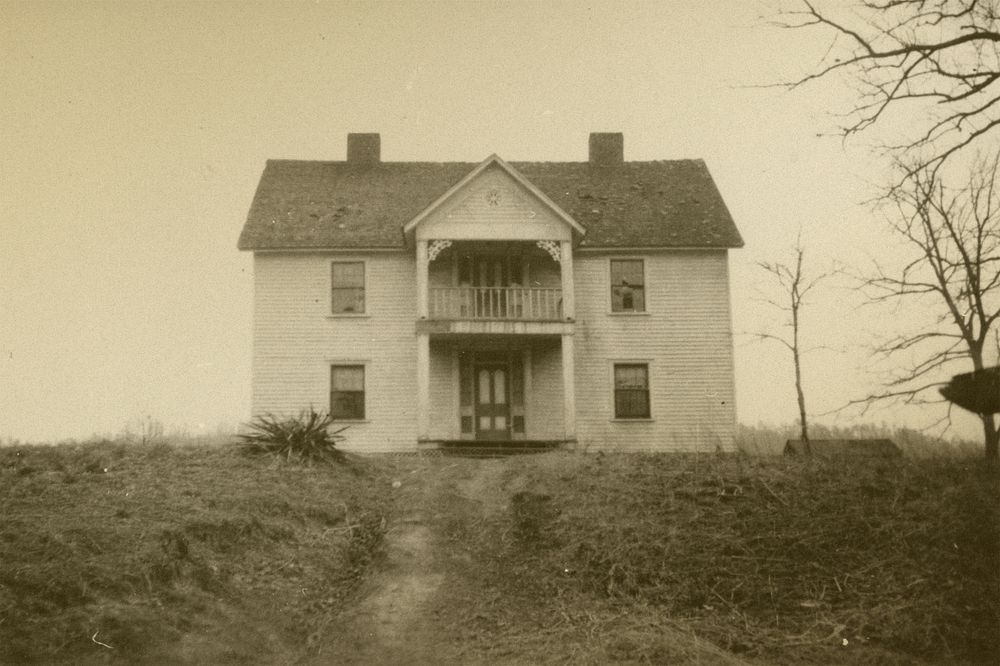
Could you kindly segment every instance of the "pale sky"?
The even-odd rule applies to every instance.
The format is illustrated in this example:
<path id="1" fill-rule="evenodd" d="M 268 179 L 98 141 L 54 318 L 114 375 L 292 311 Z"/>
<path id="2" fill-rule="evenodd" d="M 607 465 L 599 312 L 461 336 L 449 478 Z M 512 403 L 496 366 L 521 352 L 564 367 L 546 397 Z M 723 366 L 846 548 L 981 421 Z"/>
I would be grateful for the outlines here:
<path id="1" fill-rule="evenodd" d="M 194 434 L 249 417 L 252 277 L 251 255 L 236 251 L 236 242 L 266 158 L 344 160 L 347 132 L 380 132 L 384 161 L 479 161 L 495 152 L 506 160 L 585 160 L 590 131 L 622 131 L 626 160 L 704 158 L 747 244 L 730 254 L 736 353 L 737 407 L 741 422 L 791 422 L 797 415 L 790 359 L 779 348 L 751 342 L 746 332 L 775 329 L 781 318 L 754 300 L 768 282 L 754 262 L 782 259 L 800 227 L 814 267 L 826 270 L 834 260 L 859 265 L 888 245 L 882 226 L 861 203 L 883 177 L 865 145 L 817 136 L 835 126 L 828 112 L 844 103 L 845 89 L 822 84 L 797 92 L 755 87 L 801 74 L 827 47 L 807 34 L 777 30 L 759 19 L 772 5 L 738 0 L 649 2 L 427 3 L 0 2 L 0 391 L 0 439 L 47 440 L 115 433 L 144 414 Z M 832 284 L 806 314 L 806 337 L 836 347 L 806 359 L 805 378 L 810 412 L 820 415 L 876 387 L 858 346 L 888 325 L 884 317 L 855 312 L 856 295 Z M 866 418 L 918 426 L 943 413 L 939 409 L 878 411 Z M 980 431 L 972 418 L 956 414 L 956 432 L 974 438 Z M 910 315 L 901 311 L 891 322 L 904 324 Z"/>

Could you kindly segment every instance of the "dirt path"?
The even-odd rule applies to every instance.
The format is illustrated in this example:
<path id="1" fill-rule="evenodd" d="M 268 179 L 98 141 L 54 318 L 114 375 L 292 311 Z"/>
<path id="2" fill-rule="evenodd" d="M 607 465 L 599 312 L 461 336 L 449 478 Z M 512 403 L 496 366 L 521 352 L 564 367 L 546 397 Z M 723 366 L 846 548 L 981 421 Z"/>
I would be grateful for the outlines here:
<path id="1" fill-rule="evenodd" d="M 361 591 L 362 599 L 356 607 L 332 621 L 326 628 L 318 651 L 302 662 L 313 664 L 465 664 L 470 660 L 463 652 L 452 628 L 457 621 L 455 599 L 461 597 L 468 575 L 469 558 L 448 539 L 449 528 L 457 523 L 474 520 L 503 506 L 504 496 L 499 486 L 503 460 L 466 458 L 442 459 L 414 457 L 400 460 L 394 491 L 399 512 L 386 534 L 385 560 L 377 573 Z"/>
<path id="2" fill-rule="evenodd" d="M 506 511 L 515 494 L 532 494 L 534 482 L 507 459 L 412 457 L 399 460 L 395 487 L 397 512 L 385 537 L 385 560 L 360 592 L 358 602 L 324 627 L 319 647 L 298 663 L 317 665 L 507 665 L 532 663 L 627 664 L 664 663 L 746 666 L 746 662 L 676 627 L 654 609 L 637 608 L 625 615 L 616 610 L 609 613 L 600 604 L 573 606 L 571 617 L 546 611 L 545 599 L 511 599 L 483 582 L 482 564 L 472 557 L 469 543 L 482 525 L 497 513 Z M 562 466 L 564 459 L 541 456 L 532 459 L 532 468 L 545 465 Z M 529 615 L 535 619 L 525 624 L 521 620 Z"/>

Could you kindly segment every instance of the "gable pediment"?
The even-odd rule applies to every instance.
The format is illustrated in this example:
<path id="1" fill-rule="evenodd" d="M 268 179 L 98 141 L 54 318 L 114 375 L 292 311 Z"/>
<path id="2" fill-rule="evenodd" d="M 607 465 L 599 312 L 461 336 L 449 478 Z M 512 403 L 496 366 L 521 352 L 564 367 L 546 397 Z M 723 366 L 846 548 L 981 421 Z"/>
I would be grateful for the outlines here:
<path id="1" fill-rule="evenodd" d="M 492 156 L 477 167 L 461 181 L 404 227 L 407 237 L 416 239 L 489 240 L 569 240 L 583 236 L 584 229 L 528 181 L 496 156 Z"/>
<path id="2" fill-rule="evenodd" d="M 512 222 L 534 219 L 539 216 L 537 201 L 531 201 L 522 188 L 507 175 L 494 168 L 487 170 L 467 186 L 466 191 L 459 193 L 450 204 L 445 204 L 441 211 L 446 219 L 454 219 L 462 217 L 488 217 L 497 221 Z"/>

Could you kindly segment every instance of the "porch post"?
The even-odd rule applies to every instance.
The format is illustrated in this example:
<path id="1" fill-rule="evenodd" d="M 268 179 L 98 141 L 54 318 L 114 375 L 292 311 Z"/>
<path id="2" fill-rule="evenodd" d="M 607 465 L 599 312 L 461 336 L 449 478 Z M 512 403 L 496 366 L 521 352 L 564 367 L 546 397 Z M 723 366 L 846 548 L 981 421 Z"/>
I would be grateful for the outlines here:
<path id="1" fill-rule="evenodd" d="M 429 335 L 425 333 L 417 333 L 417 340 L 417 428 L 418 442 L 429 439 L 430 411 L 429 344 Z"/>
<path id="2" fill-rule="evenodd" d="M 574 346 L 573 335 L 564 333 L 561 338 L 564 410 L 564 437 L 568 440 L 576 440 L 576 428 L 575 419 L 576 415 L 575 398 L 575 377 Z"/>
<path id="3" fill-rule="evenodd" d="M 563 308 L 563 319 L 575 319 L 575 307 L 573 269 L 573 254 L 571 241 L 560 241 L 560 255 L 561 281 Z"/>
<path id="4" fill-rule="evenodd" d="M 419 320 L 427 319 L 429 314 L 428 305 L 428 269 L 429 265 L 428 254 L 428 240 L 418 240 L 416 243 L 416 277 L 417 299 L 417 315 Z"/>

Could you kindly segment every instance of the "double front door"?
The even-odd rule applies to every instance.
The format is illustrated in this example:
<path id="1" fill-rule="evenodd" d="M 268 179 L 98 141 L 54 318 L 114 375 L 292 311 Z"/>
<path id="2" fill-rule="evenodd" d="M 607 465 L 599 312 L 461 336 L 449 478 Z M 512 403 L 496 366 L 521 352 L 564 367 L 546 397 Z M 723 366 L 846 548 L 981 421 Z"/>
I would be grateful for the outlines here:
<path id="1" fill-rule="evenodd" d="M 525 439 L 525 399 L 523 352 L 474 351 L 470 350 L 459 352 L 460 397 L 459 395 L 461 439 L 492 441 Z"/>

